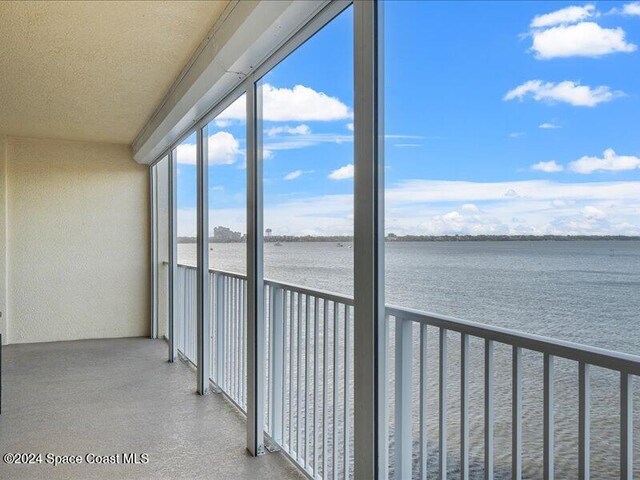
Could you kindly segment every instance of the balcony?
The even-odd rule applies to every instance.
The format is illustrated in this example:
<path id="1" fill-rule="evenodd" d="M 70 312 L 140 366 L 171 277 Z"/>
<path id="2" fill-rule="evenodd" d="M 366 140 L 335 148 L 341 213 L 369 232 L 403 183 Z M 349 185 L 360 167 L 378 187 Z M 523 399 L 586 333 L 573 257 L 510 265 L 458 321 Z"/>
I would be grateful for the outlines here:
<path id="1" fill-rule="evenodd" d="M 640 144 L 633 128 L 640 123 L 640 87 L 635 76 L 640 52 L 640 2 L 632 0 L 577 5 L 515 0 L 500 2 L 415 2 L 399 0 L 228 0 L 135 2 L 56 1 L 52 2 L 0 2 L 0 317 L 2 392 L 0 478 L 224 478 L 304 478 L 316 480 L 638 479 L 640 340 L 636 332 L 640 299 Z"/>

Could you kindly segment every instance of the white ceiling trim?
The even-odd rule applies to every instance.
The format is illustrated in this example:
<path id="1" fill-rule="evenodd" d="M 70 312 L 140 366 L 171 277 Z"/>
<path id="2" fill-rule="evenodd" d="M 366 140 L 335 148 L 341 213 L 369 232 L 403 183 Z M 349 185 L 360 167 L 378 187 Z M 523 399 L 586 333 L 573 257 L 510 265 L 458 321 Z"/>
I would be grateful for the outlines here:
<path id="1" fill-rule="evenodd" d="M 297 1 L 293 0 L 244 0 L 231 3 L 196 52 L 150 119 L 137 136 L 133 144 L 134 159 L 141 164 L 151 164 L 187 132 L 208 112 L 243 82 L 247 76 L 266 60 L 327 4 L 328 0 Z"/>

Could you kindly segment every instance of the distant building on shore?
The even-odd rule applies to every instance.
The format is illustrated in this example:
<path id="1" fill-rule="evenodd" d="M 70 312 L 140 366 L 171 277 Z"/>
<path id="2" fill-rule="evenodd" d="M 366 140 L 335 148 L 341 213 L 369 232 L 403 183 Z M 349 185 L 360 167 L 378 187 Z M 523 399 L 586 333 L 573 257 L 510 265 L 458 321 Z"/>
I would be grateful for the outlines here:
<path id="1" fill-rule="evenodd" d="M 240 232 L 232 231 L 230 228 L 222 226 L 218 226 L 214 228 L 214 236 L 210 239 L 214 242 L 225 243 L 239 242 L 244 238 Z"/>

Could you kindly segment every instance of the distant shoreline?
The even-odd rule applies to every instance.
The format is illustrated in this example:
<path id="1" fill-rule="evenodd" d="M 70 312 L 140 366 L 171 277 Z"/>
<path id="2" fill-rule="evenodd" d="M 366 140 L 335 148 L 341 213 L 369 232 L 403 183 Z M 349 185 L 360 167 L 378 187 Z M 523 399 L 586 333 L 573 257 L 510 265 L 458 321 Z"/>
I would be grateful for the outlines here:
<path id="1" fill-rule="evenodd" d="M 401 236 L 390 234 L 385 237 L 385 242 L 449 242 L 500 241 L 567 241 L 619 240 L 623 241 L 632 240 L 640 240 L 640 236 L 606 235 L 444 235 L 440 236 L 424 235 L 409 235 Z M 353 236 L 287 236 L 273 235 L 264 239 L 265 243 L 327 242 L 353 242 Z M 245 239 L 235 240 L 217 239 L 211 236 L 208 243 L 245 243 Z M 196 244 L 196 237 L 178 237 L 177 242 L 183 244 Z"/>

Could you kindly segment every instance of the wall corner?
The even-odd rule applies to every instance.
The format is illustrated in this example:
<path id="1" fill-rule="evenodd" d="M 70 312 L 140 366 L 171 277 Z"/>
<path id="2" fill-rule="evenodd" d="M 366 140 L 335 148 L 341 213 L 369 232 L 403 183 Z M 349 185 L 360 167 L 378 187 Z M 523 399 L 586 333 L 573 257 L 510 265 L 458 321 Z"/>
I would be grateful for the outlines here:
<path id="1" fill-rule="evenodd" d="M 8 185 L 7 174 L 8 163 L 7 152 L 7 137 L 0 133 L 0 332 L 3 344 L 8 344 L 8 287 L 8 270 L 7 268 L 8 240 L 7 189 Z"/>

